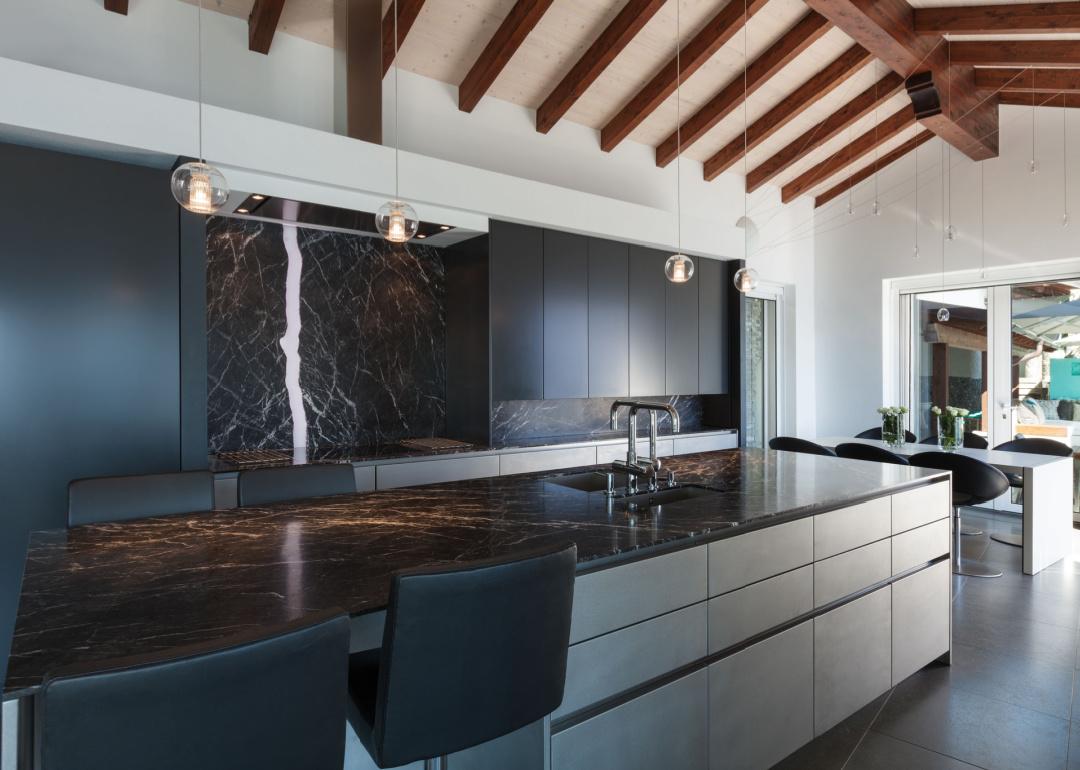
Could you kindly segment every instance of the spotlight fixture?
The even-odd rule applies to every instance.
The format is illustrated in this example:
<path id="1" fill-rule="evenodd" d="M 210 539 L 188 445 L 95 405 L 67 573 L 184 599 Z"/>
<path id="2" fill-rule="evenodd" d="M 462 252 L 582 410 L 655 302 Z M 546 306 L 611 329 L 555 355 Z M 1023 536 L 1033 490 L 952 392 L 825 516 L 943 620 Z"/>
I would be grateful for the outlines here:
<path id="1" fill-rule="evenodd" d="M 245 208 L 238 208 L 237 210 L 236 208 L 236 213 L 243 214 L 248 214 L 249 210 Z"/>
<path id="2" fill-rule="evenodd" d="M 260 201 L 265 200 L 265 196 L 264 196 L 260 194 L 254 194 L 250 197 L 256 201 Z"/>
<path id="3" fill-rule="evenodd" d="M 440 225 L 440 230 L 446 231 L 451 229 L 451 227 L 447 225 Z"/>

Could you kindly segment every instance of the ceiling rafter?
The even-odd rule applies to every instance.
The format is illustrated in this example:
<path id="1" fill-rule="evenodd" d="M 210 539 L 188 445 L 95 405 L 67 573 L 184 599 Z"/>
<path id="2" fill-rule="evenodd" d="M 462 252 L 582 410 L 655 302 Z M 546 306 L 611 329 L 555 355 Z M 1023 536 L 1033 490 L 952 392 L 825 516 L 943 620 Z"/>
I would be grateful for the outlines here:
<path id="1" fill-rule="evenodd" d="M 873 163 L 856 172 L 846 179 L 815 197 L 815 208 L 819 207 L 851 189 L 858 184 L 909 153 L 922 144 L 935 137 L 931 131 L 925 131 L 910 139 L 879 158 Z"/>
<path id="2" fill-rule="evenodd" d="M 744 152 L 755 148 L 816 102 L 837 88 L 872 60 L 873 56 L 860 45 L 855 43 L 748 127 L 744 133 L 734 138 L 704 162 L 704 176 L 706 180 L 714 179 L 744 156 Z"/>
<path id="3" fill-rule="evenodd" d="M 745 68 L 745 77 L 737 76 L 663 141 L 656 149 L 656 164 L 662 167 L 674 160 L 680 148 L 684 151 L 700 139 L 778 72 L 823 36 L 831 27 L 831 23 L 815 11 L 810 11 L 763 53 Z"/>
<path id="4" fill-rule="evenodd" d="M 601 130 L 601 149 L 606 152 L 611 151 L 620 143 L 670 96 L 674 93 L 678 82 L 684 82 L 712 57 L 752 16 L 764 6 L 767 0 L 746 0 L 745 5 L 733 0 L 722 7 L 685 46 L 681 46 L 678 58 L 674 55 L 618 112 Z M 682 72 L 676 73 L 677 65 Z"/>
<path id="5" fill-rule="evenodd" d="M 397 7 L 397 34 L 396 49 L 400 50 L 417 17 L 425 4 L 425 0 L 395 0 L 387 10 L 382 21 L 382 70 L 384 75 L 387 73 L 395 58 L 394 21 L 394 8 Z"/>
<path id="6" fill-rule="evenodd" d="M 104 0 L 104 6 L 105 10 L 127 16 L 129 8 L 129 0 Z"/>
<path id="7" fill-rule="evenodd" d="M 992 68 L 975 68 L 975 86 L 980 89 L 1015 93 L 1080 93 L 1080 69 L 1043 68 L 1027 69 Z"/>
<path id="8" fill-rule="evenodd" d="M 554 0 L 517 0 L 462 82 L 459 87 L 459 109 L 465 112 L 471 112 L 551 5 Z"/>
<path id="9" fill-rule="evenodd" d="M 957 41 L 952 43 L 952 63 L 982 66 L 1080 66 L 1080 40 L 995 40 L 991 41 Z"/>
<path id="10" fill-rule="evenodd" d="M 1080 2 L 1039 2 L 1031 3 L 971 6 L 918 8 L 914 9 L 914 28 L 918 34 L 970 34 L 1068 32 L 1080 32 Z"/>
<path id="11" fill-rule="evenodd" d="M 1070 108 L 1080 107 L 1080 94 L 1074 93 L 1039 94 L 1011 92 L 1003 92 L 1001 96 L 1001 104 L 1013 105 L 1027 107 L 1059 107 L 1066 106 Z"/>
<path id="12" fill-rule="evenodd" d="M 285 0 L 255 0 L 249 16 L 249 50 L 263 54 L 268 54 L 280 19 Z"/>

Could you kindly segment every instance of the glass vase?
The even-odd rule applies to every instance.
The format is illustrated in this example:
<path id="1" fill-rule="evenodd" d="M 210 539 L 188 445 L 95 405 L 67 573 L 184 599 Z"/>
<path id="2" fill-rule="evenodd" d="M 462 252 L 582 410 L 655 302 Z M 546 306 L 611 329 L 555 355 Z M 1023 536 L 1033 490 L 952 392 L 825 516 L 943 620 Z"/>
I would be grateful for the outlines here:
<path id="1" fill-rule="evenodd" d="M 964 417 L 960 416 L 954 416 L 942 415 L 938 417 L 939 429 L 939 441 L 941 448 L 945 451 L 953 451 L 963 446 L 964 435 L 965 431 Z"/>
<path id="2" fill-rule="evenodd" d="M 905 441 L 905 433 L 903 423 L 903 416 L 899 414 L 884 414 L 882 417 L 882 425 L 881 432 L 882 440 L 891 447 L 900 447 L 904 445 Z"/>

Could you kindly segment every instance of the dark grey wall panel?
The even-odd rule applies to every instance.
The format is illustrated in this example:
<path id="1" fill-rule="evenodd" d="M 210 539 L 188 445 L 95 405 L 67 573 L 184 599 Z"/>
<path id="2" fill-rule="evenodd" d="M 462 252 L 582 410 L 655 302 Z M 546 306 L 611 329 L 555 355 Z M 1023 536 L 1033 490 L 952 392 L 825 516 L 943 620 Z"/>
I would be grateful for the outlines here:
<path id="1" fill-rule="evenodd" d="M 180 298 L 180 371 L 181 465 L 184 470 L 206 469 L 208 463 L 207 378 L 207 309 L 206 218 L 176 207 L 179 223 Z"/>
<path id="2" fill-rule="evenodd" d="M 666 387 L 666 279 L 663 271 L 667 254 L 653 249 L 631 246 L 629 252 L 630 267 L 629 274 L 629 329 L 630 333 L 629 362 L 630 396 L 644 396 L 667 392 Z"/>
<path id="3" fill-rule="evenodd" d="M 446 280 L 446 420 L 448 436 L 485 445 L 491 441 L 491 412 L 489 358 L 488 238 L 485 234 L 445 250 Z"/>
<path id="4" fill-rule="evenodd" d="M 490 283 L 492 400 L 526 400 L 543 398 L 543 231 L 537 228 L 492 220 L 490 224 Z"/>
<path id="5" fill-rule="evenodd" d="M 666 393 L 679 394 L 694 394 L 699 392 L 699 312 L 698 279 L 696 275 L 684 283 L 669 282 L 662 272 L 660 278 L 666 288 Z"/>
<path id="6" fill-rule="evenodd" d="M 589 342 L 588 331 L 589 310 L 589 289 L 587 239 L 583 236 L 551 230 L 544 230 L 543 277 L 543 322 L 544 346 L 543 371 L 545 399 L 586 398 L 589 394 L 588 371 Z"/>
<path id="7" fill-rule="evenodd" d="M 728 358 L 730 330 L 728 319 L 726 281 L 726 272 L 722 261 L 701 258 L 697 260 L 696 280 L 699 292 L 699 392 L 705 394 L 722 394 L 728 391 Z"/>
<path id="8" fill-rule="evenodd" d="M 629 248 L 627 244 L 593 238 L 588 241 L 588 366 L 589 398 L 629 396 L 629 331 L 628 268 Z"/>

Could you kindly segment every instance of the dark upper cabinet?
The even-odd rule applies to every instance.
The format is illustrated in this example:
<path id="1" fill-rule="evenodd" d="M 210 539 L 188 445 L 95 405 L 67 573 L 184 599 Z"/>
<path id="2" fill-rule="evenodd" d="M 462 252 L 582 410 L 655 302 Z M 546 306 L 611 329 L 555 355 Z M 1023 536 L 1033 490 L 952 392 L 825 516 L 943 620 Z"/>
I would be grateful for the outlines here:
<path id="1" fill-rule="evenodd" d="M 629 395 L 629 339 L 628 262 L 629 248 L 627 244 L 592 238 L 588 243 L 588 397 L 625 397 Z"/>
<path id="2" fill-rule="evenodd" d="M 571 398 L 586 398 L 589 394 L 589 277 L 587 237 L 557 231 L 545 230 L 543 234 L 543 398 L 548 399 Z"/>
<path id="3" fill-rule="evenodd" d="M 634 397 L 664 395 L 666 388 L 666 280 L 664 274 L 664 264 L 668 255 L 657 250 L 636 246 L 629 247 L 629 394 Z"/>
<path id="4" fill-rule="evenodd" d="M 542 400 L 544 389 L 543 300 L 543 229 L 492 220 L 490 226 L 490 300 L 492 400 Z"/>
<path id="5" fill-rule="evenodd" d="M 684 283 L 669 282 L 661 271 L 661 279 L 666 289 L 666 338 L 665 353 L 666 387 L 663 393 L 670 395 L 689 395 L 699 393 L 699 313 L 698 278 L 696 274 Z"/>
<path id="6" fill-rule="evenodd" d="M 695 279 L 698 284 L 699 308 L 699 392 L 705 394 L 724 394 L 728 392 L 729 325 L 728 316 L 729 289 L 725 263 L 709 259 L 698 259 Z"/>

